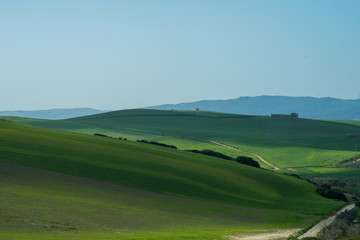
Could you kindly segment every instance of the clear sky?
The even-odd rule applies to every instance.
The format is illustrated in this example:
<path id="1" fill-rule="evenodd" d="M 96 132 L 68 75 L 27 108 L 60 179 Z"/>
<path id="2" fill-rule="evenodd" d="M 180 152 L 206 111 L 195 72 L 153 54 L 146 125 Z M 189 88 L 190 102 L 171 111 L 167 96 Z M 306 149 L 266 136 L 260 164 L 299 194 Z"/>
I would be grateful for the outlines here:
<path id="1" fill-rule="evenodd" d="M 228 99 L 243 96 L 273 95 L 328 97 L 355 99 L 360 97 L 360 0 L 301 0 L 297 1 L 257 0 L 216 1 L 206 0 L 143 1 L 133 0 L 61 0 L 57 1 L 47 0 L 0 0 L 0 110 L 20 110 L 83 107 L 114 109 L 134 108 L 160 104 L 185 102 L 207 99 Z"/>

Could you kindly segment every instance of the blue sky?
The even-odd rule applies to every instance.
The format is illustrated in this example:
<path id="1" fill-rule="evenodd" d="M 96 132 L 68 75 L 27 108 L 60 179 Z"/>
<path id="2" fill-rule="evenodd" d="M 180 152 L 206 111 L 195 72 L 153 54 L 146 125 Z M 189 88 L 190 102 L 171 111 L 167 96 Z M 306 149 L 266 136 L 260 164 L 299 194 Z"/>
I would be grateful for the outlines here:
<path id="1" fill-rule="evenodd" d="M 360 1 L 342 0 L 335 1 L 329 0 L 275 1 L 261 0 L 213 1 L 188 0 L 169 1 L 133 0 L 129 1 L 93 0 L 32 1 L 0 0 L 0 110 L 37 109 L 84 107 L 111 109 L 122 109 L 169 103 L 186 102 L 205 99 L 227 99 L 242 96 L 274 95 L 328 97 L 355 99 L 360 97 Z"/>

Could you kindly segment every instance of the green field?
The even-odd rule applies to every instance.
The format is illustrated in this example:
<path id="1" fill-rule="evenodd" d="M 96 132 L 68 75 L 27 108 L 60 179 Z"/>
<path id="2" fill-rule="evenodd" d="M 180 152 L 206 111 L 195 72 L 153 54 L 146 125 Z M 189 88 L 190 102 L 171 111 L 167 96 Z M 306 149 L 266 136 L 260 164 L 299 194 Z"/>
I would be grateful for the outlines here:
<path id="1" fill-rule="evenodd" d="M 360 121 L 356 120 L 332 120 L 330 121 L 342 123 L 355 125 L 359 126 L 360 125 Z"/>
<path id="2" fill-rule="evenodd" d="M 306 178 L 316 182 L 319 184 L 326 184 L 331 185 L 335 188 L 339 188 L 344 191 L 359 196 L 360 190 L 360 172 L 359 168 L 351 168 L 329 167 L 304 167 L 300 168 L 293 168 L 290 170 L 284 171 L 291 174 L 296 174 L 304 178 Z"/>
<path id="3" fill-rule="evenodd" d="M 303 168 L 295 168 L 294 174 L 295 173 L 299 172 L 299 175 L 306 177 L 313 177 L 334 178 L 359 178 L 360 180 L 360 170 L 357 168 L 345 168 L 325 167 L 307 167 Z"/>
<path id="4" fill-rule="evenodd" d="M 141 143 L 31 127 L 12 122 L 0 121 L 0 179 L 0 224 L 0 239 L 170 239 L 222 239 L 227 235 L 263 229 L 306 227 L 342 203 L 323 198 L 316 194 L 314 186 L 296 178 L 208 156 Z"/>
<path id="5" fill-rule="evenodd" d="M 74 132 L 91 134 L 100 133 L 115 137 L 125 137 L 131 140 L 144 139 L 157 141 L 175 145 L 182 149 L 202 149 L 209 148 L 233 156 L 242 155 L 238 152 L 208 143 L 212 140 L 239 148 L 245 151 L 258 154 L 274 165 L 281 168 L 331 165 L 355 156 L 360 145 L 360 138 L 346 138 L 347 133 L 360 133 L 360 126 L 352 124 L 327 121 L 281 117 L 274 118 L 257 116 L 250 116 L 209 112 L 173 111 L 143 110 L 125 110 L 65 120 L 54 121 L 34 119 L 10 118 L 14 121 L 36 126 Z M 260 163 L 263 168 L 270 168 L 266 164 Z"/>

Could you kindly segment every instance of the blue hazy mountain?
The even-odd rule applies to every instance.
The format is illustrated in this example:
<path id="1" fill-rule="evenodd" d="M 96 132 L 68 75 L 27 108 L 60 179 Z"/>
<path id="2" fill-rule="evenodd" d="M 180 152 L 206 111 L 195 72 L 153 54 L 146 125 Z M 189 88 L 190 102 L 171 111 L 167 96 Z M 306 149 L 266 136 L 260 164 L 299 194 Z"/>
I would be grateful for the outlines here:
<path id="1" fill-rule="evenodd" d="M 24 117 L 31 118 L 50 119 L 54 120 L 57 119 L 64 119 L 83 116 L 96 114 L 105 112 L 107 111 L 103 111 L 89 108 L 72 108 L 70 109 L 56 109 L 44 110 L 22 111 L 0 111 L 0 116 L 9 116 Z"/>
<path id="2" fill-rule="evenodd" d="M 219 112 L 252 115 L 288 114 L 293 112 L 298 113 L 300 118 L 323 119 L 356 120 L 360 120 L 360 99 L 354 100 L 348 100 L 332 98 L 297 97 L 277 96 L 257 96 L 255 97 L 240 97 L 235 99 L 221 100 L 205 100 L 193 102 L 174 104 L 167 104 L 158 106 L 148 107 L 150 109 L 168 110 L 172 109 L 177 110 L 191 110 L 195 108 L 206 111 L 214 111 Z"/>

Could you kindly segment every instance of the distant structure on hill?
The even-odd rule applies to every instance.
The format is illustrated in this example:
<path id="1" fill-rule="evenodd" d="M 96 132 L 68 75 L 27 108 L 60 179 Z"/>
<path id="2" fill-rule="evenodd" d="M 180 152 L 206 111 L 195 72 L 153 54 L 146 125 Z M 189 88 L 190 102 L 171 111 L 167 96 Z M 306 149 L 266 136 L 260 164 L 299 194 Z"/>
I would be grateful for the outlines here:
<path id="1" fill-rule="evenodd" d="M 199 108 L 194 108 L 194 111 L 199 111 Z"/>
<path id="2" fill-rule="evenodd" d="M 292 113 L 288 115 L 286 114 L 271 114 L 271 117 L 289 117 L 298 118 L 298 113 Z"/>

